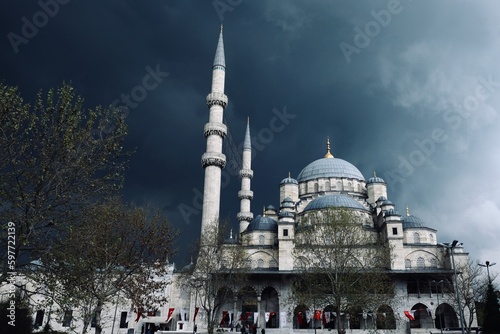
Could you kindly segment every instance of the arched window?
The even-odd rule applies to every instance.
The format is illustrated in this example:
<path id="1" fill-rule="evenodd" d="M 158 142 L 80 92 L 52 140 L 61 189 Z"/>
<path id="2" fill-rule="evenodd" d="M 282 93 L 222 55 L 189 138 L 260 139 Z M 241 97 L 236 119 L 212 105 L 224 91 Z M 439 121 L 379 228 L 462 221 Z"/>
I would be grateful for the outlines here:
<path id="1" fill-rule="evenodd" d="M 405 262 L 405 268 L 409 268 L 407 269 L 411 268 L 411 261 L 410 259 L 406 259 Z"/>
<path id="2" fill-rule="evenodd" d="M 342 190 L 342 183 L 339 181 L 337 181 L 336 190 Z"/>
<path id="3" fill-rule="evenodd" d="M 436 258 L 432 258 L 430 261 L 430 267 L 433 268 L 437 268 L 438 266 L 438 262 Z"/>
<path id="4" fill-rule="evenodd" d="M 326 181 L 325 184 L 325 189 L 323 190 L 327 191 L 327 192 L 331 190 L 330 186 L 330 182 L 328 181 Z"/>
<path id="5" fill-rule="evenodd" d="M 417 268 L 421 269 L 425 268 L 425 259 L 423 257 L 419 257 L 417 260 Z"/>
<path id="6" fill-rule="evenodd" d="M 269 266 L 270 268 L 274 268 L 278 267 L 277 262 L 276 260 L 270 260 L 269 262 Z"/>
<path id="7" fill-rule="evenodd" d="M 413 235 L 413 239 L 414 243 L 420 243 L 420 236 L 418 232 L 415 232 Z"/>
<path id="8" fill-rule="evenodd" d="M 315 182 L 314 185 L 314 192 L 317 193 L 319 192 L 319 187 L 317 182 Z"/>
<path id="9" fill-rule="evenodd" d="M 264 260 L 262 259 L 258 259 L 257 262 L 257 268 L 263 268 L 264 266 Z"/>
<path id="10" fill-rule="evenodd" d="M 259 235 L 259 244 L 262 245 L 264 244 L 265 240 L 265 236 L 263 235 Z"/>

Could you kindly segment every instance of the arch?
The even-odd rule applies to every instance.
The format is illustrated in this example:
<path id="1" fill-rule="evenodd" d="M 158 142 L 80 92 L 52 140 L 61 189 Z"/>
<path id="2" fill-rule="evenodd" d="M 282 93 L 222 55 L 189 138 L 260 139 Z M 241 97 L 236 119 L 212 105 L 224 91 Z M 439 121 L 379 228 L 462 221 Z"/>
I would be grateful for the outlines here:
<path id="1" fill-rule="evenodd" d="M 359 308 L 350 309 L 348 313 L 349 317 L 349 328 L 352 329 L 362 329 L 363 317 L 362 318 L 363 312 L 362 308 L 357 307 Z"/>
<path id="2" fill-rule="evenodd" d="M 437 268 L 438 266 L 438 262 L 436 258 L 431 258 L 430 261 L 430 267 L 433 268 Z"/>
<path id="3" fill-rule="evenodd" d="M 308 328 L 308 323 L 307 319 L 308 307 L 302 304 L 295 307 L 293 315 L 293 328 L 296 329 L 304 329 Z"/>
<path id="4" fill-rule="evenodd" d="M 419 242 L 420 244 L 420 234 L 418 232 L 414 232 L 413 237 L 413 242 L 418 244 Z"/>
<path id="5" fill-rule="evenodd" d="M 261 308 L 264 312 L 264 316 L 263 321 L 259 321 L 261 327 L 270 328 L 279 328 L 279 296 L 277 291 L 274 287 L 268 286 L 262 291 L 261 296 Z M 264 326 L 261 325 L 264 324 Z"/>
<path id="6" fill-rule="evenodd" d="M 436 308 L 435 315 L 435 328 L 448 328 L 459 327 L 459 323 L 457 315 L 452 306 L 446 303 L 442 303 Z"/>
<path id="7" fill-rule="evenodd" d="M 328 192 L 331 191 L 330 182 L 328 181 L 325 182 L 324 191 Z"/>
<path id="8" fill-rule="evenodd" d="M 415 320 L 410 320 L 410 327 L 413 328 L 434 328 L 434 326 L 432 318 L 429 312 L 429 308 L 425 305 L 421 303 L 416 303 L 411 309 L 414 313 L 413 312 L 413 316 Z"/>
<path id="9" fill-rule="evenodd" d="M 405 259 L 405 268 L 410 269 L 411 269 L 411 260 L 409 259 Z"/>
<path id="10" fill-rule="evenodd" d="M 382 305 L 378 308 L 377 312 L 376 321 L 376 328 L 379 329 L 396 329 L 396 321 L 393 310 L 390 306 L 386 305 Z"/>
<path id="11" fill-rule="evenodd" d="M 257 268 L 263 268 L 264 266 L 264 260 L 260 258 L 257 260 Z"/>
<path id="12" fill-rule="evenodd" d="M 337 181 L 336 186 L 336 190 L 340 190 L 338 191 L 344 190 L 342 189 L 342 185 L 341 181 Z"/>
<path id="13" fill-rule="evenodd" d="M 242 325 L 249 325 L 254 323 L 254 312 L 257 312 L 258 308 L 257 303 L 257 292 L 253 287 L 249 286 L 244 286 L 239 290 L 238 295 L 238 300 L 240 304 L 241 316 L 241 321 Z"/>
<path id="14" fill-rule="evenodd" d="M 277 268 L 278 266 L 278 264 L 276 260 L 275 259 L 271 259 L 269 262 L 269 268 Z"/>
<path id="15" fill-rule="evenodd" d="M 319 191 L 319 187 L 318 182 L 314 182 L 314 193 L 318 193 Z"/>
<path id="16" fill-rule="evenodd" d="M 425 259 L 422 257 L 418 257 L 417 260 L 417 268 L 420 269 L 424 269 L 425 267 Z"/>

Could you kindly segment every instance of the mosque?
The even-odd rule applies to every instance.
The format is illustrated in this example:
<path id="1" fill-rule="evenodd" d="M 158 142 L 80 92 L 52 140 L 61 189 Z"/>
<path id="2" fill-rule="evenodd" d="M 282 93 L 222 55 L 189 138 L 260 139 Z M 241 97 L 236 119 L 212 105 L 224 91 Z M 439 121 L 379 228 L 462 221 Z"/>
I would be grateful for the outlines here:
<path id="1" fill-rule="evenodd" d="M 403 214 L 399 214 L 388 193 L 386 181 L 374 174 L 367 179 L 354 165 L 333 155 L 327 139 L 324 156 L 306 165 L 295 179 L 289 176 L 277 181 L 276 198 L 280 200 L 277 208 L 270 204 L 257 214 L 251 212 L 253 170 L 251 164 L 252 149 L 249 123 L 247 121 L 240 172 L 241 188 L 238 194 L 240 206 L 238 215 L 239 229 L 237 236 L 226 241 L 228 245 L 238 243 L 244 245 L 251 274 L 242 287 L 237 287 L 232 300 L 225 301 L 216 316 L 220 321 L 220 331 L 230 331 L 243 321 L 265 330 L 267 334 L 336 329 L 335 317 L 340 317 L 349 333 L 371 333 L 375 330 L 382 333 L 428 333 L 437 329 L 459 327 L 462 319 L 468 319 L 467 310 L 460 310 L 457 306 L 453 281 L 456 277 L 454 264 L 467 263 L 469 254 L 456 242 L 446 244 L 438 242 L 437 230 L 405 209 Z M 391 258 L 388 270 L 394 287 L 392 298 L 387 302 L 374 308 L 340 312 L 329 305 L 320 305 L 320 309 L 291 304 L 292 278 L 301 268 L 294 256 L 294 249 L 301 232 L 296 226 L 309 214 L 323 211 L 331 208 L 343 208 L 362 218 L 364 228 L 384 240 Z M 224 94 L 226 66 L 224 52 L 223 33 L 221 28 L 213 66 L 211 91 L 206 98 L 210 116 L 203 130 L 206 138 L 206 149 L 200 160 L 205 172 L 201 229 L 202 234 L 218 222 L 221 196 L 221 173 L 226 164 L 226 158 L 222 151 L 224 139 L 229 131 L 222 118 L 229 98 Z M 146 316 L 134 313 L 127 302 L 111 305 L 103 311 L 104 331 L 108 333 L 145 333 L 151 328 L 173 331 L 193 332 L 195 324 L 198 332 L 206 332 L 206 316 L 199 306 L 194 292 L 183 291 L 173 283 L 164 288 L 169 302 L 154 313 Z M 181 273 L 172 266 L 166 281 L 174 282 Z M 41 324 L 44 316 L 43 312 L 37 311 L 33 318 Z M 60 326 L 53 328 L 65 331 L 70 326 L 62 321 Z M 378 321 L 382 316 L 389 321 Z"/>
<path id="2" fill-rule="evenodd" d="M 268 333 L 289 332 L 297 329 L 318 328 L 335 328 L 334 317 L 340 316 L 348 328 L 354 332 L 364 333 L 374 329 L 399 333 L 429 333 L 429 329 L 460 327 L 460 314 L 453 287 L 454 265 L 468 262 L 468 255 L 460 245 L 455 242 L 448 244 L 438 243 L 437 230 L 429 226 L 421 219 L 410 214 L 407 207 L 404 214 L 399 214 L 389 196 L 386 182 L 375 174 L 368 179 L 351 163 L 332 155 L 328 139 L 325 148 L 325 155 L 305 166 L 295 179 L 289 175 L 280 182 L 276 194 L 279 198 L 279 208 L 269 205 L 259 214 L 251 213 L 250 206 L 253 196 L 251 185 L 252 178 L 250 125 L 248 121 L 244 138 L 240 175 L 242 187 L 238 193 L 240 208 L 237 218 L 239 222 L 239 238 L 228 239 L 227 243 L 242 243 L 246 250 L 251 271 L 250 281 L 233 293 L 239 297 L 225 304 L 220 311 L 221 327 L 228 327 L 244 320 L 266 329 Z M 298 224 L 308 213 L 322 211 L 330 208 L 344 208 L 363 218 L 366 228 L 378 234 L 386 243 L 392 259 L 389 270 L 394 286 L 393 300 L 375 309 L 360 310 L 351 314 L 336 313 L 330 305 L 322 305 L 320 321 L 314 321 L 314 310 L 303 309 L 300 305 L 290 305 L 291 284 L 290 277 L 299 268 L 293 253 L 298 234 Z M 223 141 L 227 134 L 227 128 L 223 121 L 223 115 L 228 99 L 224 92 L 226 66 L 224 52 L 223 33 L 221 28 L 213 66 L 211 91 L 206 99 L 209 110 L 209 119 L 203 130 L 206 140 L 206 150 L 201 159 L 205 174 L 201 234 L 212 224 L 217 224 L 219 216 L 221 185 L 221 173 L 226 163 L 226 158 L 222 151 Z M 191 297 L 188 304 L 185 300 L 171 300 L 171 308 L 190 310 L 191 320 L 198 310 Z M 382 326 L 377 320 L 377 315 L 389 318 Z M 203 327 L 203 316 L 197 318 L 198 330 Z"/>

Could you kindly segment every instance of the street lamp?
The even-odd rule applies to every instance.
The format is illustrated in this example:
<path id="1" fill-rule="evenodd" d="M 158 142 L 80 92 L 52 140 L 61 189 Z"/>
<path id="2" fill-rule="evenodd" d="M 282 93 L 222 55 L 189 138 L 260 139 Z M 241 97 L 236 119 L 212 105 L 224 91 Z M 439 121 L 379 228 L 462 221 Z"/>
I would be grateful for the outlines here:
<path id="1" fill-rule="evenodd" d="M 434 280 L 431 281 L 436 284 L 437 298 L 436 317 L 437 315 L 437 311 L 440 304 L 439 303 L 439 289 L 438 287 L 440 283 L 443 283 L 443 280 L 441 280 L 437 282 Z M 441 334 L 442 332 L 443 334 L 441 318 L 441 313 L 439 316 L 439 322 Z"/>
<path id="2" fill-rule="evenodd" d="M 460 297 L 458 289 L 457 280 L 457 275 L 456 268 L 454 260 L 454 249 L 457 245 L 459 241 L 455 240 L 450 244 L 451 243 L 444 243 L 438 244 L 450 250 L 452 261 L 454 276 L 454 284 L 458 306 L 460 317 L 460 322 L 462 334 L 465 334 L 464 329 L 464 317 L 461 305 Z"/>
<path id="3" fill-rule="evenodd" d="M 486 261 L 485 264 L 480 264 L 480 263 L 477 265 L 484 267 L 488 268 L 487 269 L 488 281 L 491 285 L 490 273 L 489 272 L 489 267 L 493 266 L 497 263 L 491 263 L 488 261 Z"/>

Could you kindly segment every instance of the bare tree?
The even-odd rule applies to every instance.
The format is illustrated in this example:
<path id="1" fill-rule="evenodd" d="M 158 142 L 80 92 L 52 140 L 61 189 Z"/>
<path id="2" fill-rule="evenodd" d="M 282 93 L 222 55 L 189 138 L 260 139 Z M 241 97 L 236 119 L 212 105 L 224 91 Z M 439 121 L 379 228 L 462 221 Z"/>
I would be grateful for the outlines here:
<path id="1" fill-rule="evenodd" d="M 209 334 L 213 334 L 219 320 L 217 317 L 225 303 L 232 302 L 235 289 L 246 279 L 247 263 L 247 258 L 245 250 L 240 243 L 236 242 L 229 243 L 225 242 L 224 236 L 229 234 L 225 224 L 219 227 L 217 222 L 207 227 L 204 231 L 197 246 L 197 258 L 192 272 L 184 273 L 184 277 L 179 282 L 183 287 L 195 294 L 196 298 L 195 303 L 206 313 L 207 325 L 207 330 Z"/>
<path id="2" fill-rule="evenodd" d="M 390 267 L 390 254 L 388 245 L 379 240 L 378 233 L 371 228 L 364 225 L 364 218 L 359 214 L 347 209 L 329 209 L 324 211 L 312 211 L 301 218 L 296 234 L 297 241 L 294 253 L 295 262 L 302 268 L 294 283 L 294 294 L 299 302 L 304 304 L 329 305 L 334 306 L 336 317 L 336 327 L 339 333 L 345 333 L 346 323 L 350 317 L 352 322 L 359 318 L 359 312 L 375 311 L 377 307 L 391 299 L 394 292 L 393 286 L 385 270 Z"/>
<path id="3" fill-rule="evenodd" d="M 124 152 L 122 146 L 127 130 L 124 120 L 124 112 L 115 108 L 101 108 L 85 109 L 83 97 L 76 96 L 74 89 L 67 83 L 58 88 L 49 90 L 46 95 L 39 93 L 34 104 L 26 103 L 17 88 L 0 83 L 0 221 L 4 223 L 11 222 L 15 223 L 16 243 L 16 257 L 19 261 L 19 253 L 23 253 L 23 258 L 37 259 L 42 252 L 50 252 L 50 238 L 54 236 L 54 230 L 61 228 L 78 217 L 84 207 L 122 187 L 124 169 L 127 163 L 129 154 Z M 8 238 L 0 238 L 0 242 Z"/>
<path id="4" fill-rule="evenodd" d="M 59 237 L 59 243 L 50 254 L 42 258 L 39 270 L 31 272 L 31 278 L 43 285 L 48 285 L 57 290 L 48 291 L 47 295 L 63 309 L 80 309 L 84 325 L 83 333 L 85 333 L 92 318 L 95 318 L 96 334 L 101 334 L 101 312 L 105 304 L 115 302 L 118 294 L 131 300 L 136 310 L 142 309 L 153 311 L 166 301 L 166 295 L 158 293 L 164 290 L 166 282 L 160 278 L 165 276 L 167 270 L 166 259 L 173 254 L 173 240 L 176 233 L 160 212 L 137 207 L 129 207 L 116 198 L 112 198 L 83 212 L 79 223 L 68 227 Z"/>

